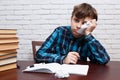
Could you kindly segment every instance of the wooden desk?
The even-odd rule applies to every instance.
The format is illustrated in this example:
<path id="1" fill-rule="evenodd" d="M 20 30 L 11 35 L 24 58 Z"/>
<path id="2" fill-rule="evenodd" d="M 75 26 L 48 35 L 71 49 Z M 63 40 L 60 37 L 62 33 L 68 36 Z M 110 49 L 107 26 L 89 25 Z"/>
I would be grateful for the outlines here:
<path id="1" fill-rule="evenodd" d="M 33 64 L 35 62 L 31 61 L 18 61 L 18 65 L 21 67 L 17 69 L 7 70 L 9 71 L 0 72 L 0 80 L 16 80 L 16 70 L 17 72 L 17 77 L 18 75 L 17 79 L 18 78 L 17 80 L 115 80 L 120 79 L 120 62 L 116 61 L 111 61 L 106 65 L 100 65 L 89 63 L 84 63 L 87 64 L 89 65 L 89 67 L 88 75 L 87 76 L 79 75 L 70 75 L 70 77 L 68 78 L 63 79 L 59 79 L 55 77 L 54 78 L 54 74 L 42 73 L 33 73 L 31 72 L 27 73 L 23 73 L 22 70 L 26 68 L 28 66 Z"/>
<path id="2" fill-rule="evenodd" d="M 17 80 L 17 69 L 12 69 L 8 70 L 0 72 L 0 80 Z"/>
<path id="3" fill-rule="evenodd" d="M 54 74 L 42 73 L 30 73 L 32 72 L 28 73 L 22 73 L 21 71 L 27 67 L 25 66 L 31 65 L 34 63 L 31 61 L 18 61 L 18 65 L 20 66 L 20 69 L 18 69 L 18 80 L 113 80 L 120 79 L 120 69 L 119 71 L 120 67 L 120 62 L 114 61 L 109 62 L 107 65 L 101 65 L 90 63 L 84 63 L 89 65 L 89 69 L 88 74 L 87 76 L 79 75 L 70 75 L 70 77 L 68 78 L 63 79 L 59 79 L 55 77 L 54 78 Z"/>

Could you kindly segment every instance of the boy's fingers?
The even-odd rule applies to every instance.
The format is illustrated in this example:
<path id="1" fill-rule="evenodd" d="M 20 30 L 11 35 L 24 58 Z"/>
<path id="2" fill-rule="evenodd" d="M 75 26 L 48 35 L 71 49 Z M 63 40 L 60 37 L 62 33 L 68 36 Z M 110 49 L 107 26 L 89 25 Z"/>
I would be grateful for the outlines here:
<path id="1" fill-rule="evenodd" d="M 78 59 L 80 57 L 79 54 L 79 53 L 74 52 L 73 55 L 77 56 Z"/>

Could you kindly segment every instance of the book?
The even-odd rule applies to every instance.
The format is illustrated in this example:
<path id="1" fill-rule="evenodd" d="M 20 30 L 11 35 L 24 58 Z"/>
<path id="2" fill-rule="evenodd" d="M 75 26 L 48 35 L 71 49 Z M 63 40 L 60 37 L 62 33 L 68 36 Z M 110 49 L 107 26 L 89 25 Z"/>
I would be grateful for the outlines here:
<path id="1" fill-rule="evenodd" d="M 17 32 L 17 30 L 15 29 L 0 29 L 0 34 L 16 34 Z"/>
<path id="2" fill-rule="evenodd" d="M 0 44 L 0 51 L 7 50 L 18 49 L 18 43 L 11 43 L 7 44 Z"/>
<path id="3" fill-rule="evenodd" d="M 0 66 L 1 66 L 13 63 L 17 62 L 17 61 L 16 57 L 12 57 L 14 58 L 11 58 L 0 60 Z"/>
<path id="4" fill-rule="evenodd" d="M 41 64 L 43 63 L 39 64 L 34 64 L 31 66 L 25 67 L 27 68 L 22 71 L 25 72 L 38 72 L 51 73 L 55 73 L 61 71 L 68 72 L 70 74 L 86 75 L 87 75 L 89 67 L 88 65 L 84 65 L 76 64 L 75 65 L 71 64 L 65 64 L 53 63 Z"/>
<path id="5" fill-rule="evenodd" d="M 1 34 L 0 37 L 0 39 L 5 38 L 16 38 L 17 36 L 13 34 L 14 35 L 7 34 L 9 35 L 5 35 Z"/>
<path id="6" fill-rule="evenodd" d="M 19 43 L 18 38 L 5 38 L 7 39 L 2 38 L 1 40 L 0 38 L 0 44 L 13 43 L 17 43 L 18 41 Z"/>
<path id="7" fill-rule="evenodd" d="M 1 66 L 0 67 L 0 71 L 3 71 L 11 69 L 17 68 L 16 63 L 11 63 L 13 64 L 9 64 Z"/>
<path id="8" fill-rule="evenodd" d="M 8 50 L 0 51 L 0 56 L 8 55 L 13 53 L 17 53 L 17 50 L 15 49 L 10 49 L 12 50 Z"/>
<path id="9" fill-rule="evenodd" d="M 11 58 L 17 57 L 17 53 L 7 53 L 9 54 L 0 55 L 0 60 Z"/>

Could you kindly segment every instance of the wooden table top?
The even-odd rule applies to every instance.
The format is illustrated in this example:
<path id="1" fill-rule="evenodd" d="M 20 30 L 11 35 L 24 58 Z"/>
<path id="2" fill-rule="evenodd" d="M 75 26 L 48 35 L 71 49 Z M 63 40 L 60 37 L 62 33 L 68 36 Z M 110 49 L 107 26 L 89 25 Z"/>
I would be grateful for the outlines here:
<path id="1" fill-rule="evenodd" d="M 107 64 L 106 65 L 102 65 L 90 63 L 84 63 L 89 65 L 89 70 L 87 76 L 81 75 L 76 75 L 74 74 L 70 75 L 70 77 L 62 79 L 57 78 L 53 75 L 55 74 L 43 73 L 32 73 L 34 72 L 23 73 L 22 70 L 23 70 L 28 66 L 34 64 L 34 62 L 32 61 L 18 61 L 17 63 L 19 67 L 18 69 L 13 69 L 6 71 L 0 72 L 0 80 L 117 80 L 120 79 L 120 62 L 118 61 L 111 61 Z M 17 74 L 16 72 L 17 70 Z M 17 76 L 17 79 L 16 78 Z"/>

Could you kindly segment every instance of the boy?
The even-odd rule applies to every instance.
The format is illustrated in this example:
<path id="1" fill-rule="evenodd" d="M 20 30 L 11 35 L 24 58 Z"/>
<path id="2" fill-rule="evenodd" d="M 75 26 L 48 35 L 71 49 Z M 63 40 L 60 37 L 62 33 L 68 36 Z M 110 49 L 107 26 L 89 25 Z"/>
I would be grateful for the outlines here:
<path id="1" fill-rule="evenodd" d="M 95 39 L 92 34 L 92 31 L 96 28 L 97 24 L 96 24 L 98 17 L 96 9 L 91 6 L 92 5 L 85 3 L 80 4 L 75 6 L 74 7 L 71 18 L 71 26 L 62 26 L 55 29 L 53 33 L 49 36 L 38 51 L 37 50 L 36 57 L 36 62 L 47 62 L 45 63 L 56 62 L 62 64 L 71 64 L 69 63 L 75 64 L 79 61 L 87 61 L 87 56 L 90 60 L 90 61 L 95 63 L 102 64 L 107 64 L 110 59 L 110 58 L 105 49 L 100 43 L 100 42 Z M 83 34 L 79 33 L 79 29 L 83 28 L 81 26 L 87 23 L 88 22 L 90 22 L 88 26 L 88 27 L 83 30 Z"/>

